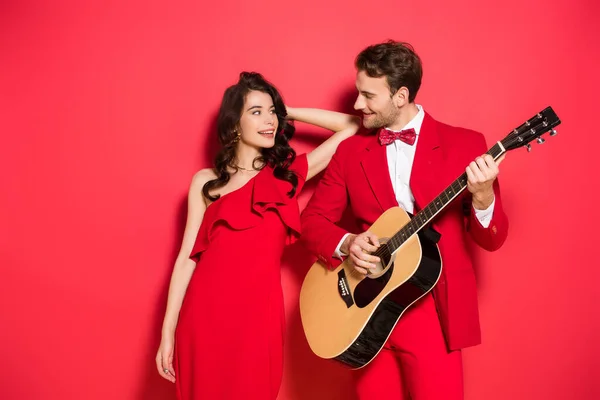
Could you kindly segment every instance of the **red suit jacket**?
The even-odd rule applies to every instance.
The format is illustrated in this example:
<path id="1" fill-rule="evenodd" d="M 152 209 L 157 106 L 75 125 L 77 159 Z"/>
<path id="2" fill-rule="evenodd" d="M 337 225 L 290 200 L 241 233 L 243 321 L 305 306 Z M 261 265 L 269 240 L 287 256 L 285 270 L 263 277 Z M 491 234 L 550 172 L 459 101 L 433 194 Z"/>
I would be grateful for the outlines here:
<path id="1" fill-rule="evenodd" d="M 385 147 L 378 144 L 377 135 L 371 133 L 367 135 L 357 135 L 344 141 L 338 149 L 302 215 L 302 240 L 307 248 L 329 267 L 334 268 L 341 262 L 332 256 L 338 244 L 347 231 L 336 225 L 342 217 L 346 208 L 350 207 L 360 232 L 366 231 L 385 210 L 398 205 L 390 180 Z M 475 276 L 467 245 L 469 235 L 480 247 L 490 251 L 498 249 L 507 238 L 508 220 L 503 210 L 497 179 L 494 184 L 495 200 L 493 216 L 488 228 L 484 228 L 477 219 L 472 208 L 470 194 L 467 189 L 434 220 L 433 227 L 442 235 L 438 244 L 442 259 L 442 275 L 433 290 L 433 294 L 448 348 L 454 350 L 479 344 L 481 340 Z M 415 212 L 424 207 L 465 171 L 466 165 L 488 150 L 484 136 L 477 132 L 444 124 L 436 121 L 426 112 L 421 129 L 414 160 L 410 181 L 410 185 L 415 201 Z"/>

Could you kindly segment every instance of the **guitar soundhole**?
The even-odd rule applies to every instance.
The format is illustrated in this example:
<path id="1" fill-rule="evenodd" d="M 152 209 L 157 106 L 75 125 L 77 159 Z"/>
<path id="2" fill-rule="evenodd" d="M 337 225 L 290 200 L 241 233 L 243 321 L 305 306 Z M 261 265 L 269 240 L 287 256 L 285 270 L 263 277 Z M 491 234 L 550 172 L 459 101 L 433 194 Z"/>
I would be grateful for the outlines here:
<path id="1" fill-rule="evenodd" d="M 393 271 L 394 265 L 393 262 L 384 274 L 377 278 L 372 279 L 368 278 L 363 279 L 356 287 L 353 294 L 355 303 L 359 308 L 363 308 L 369 304 L 382 292 L 389 280 Z"/>

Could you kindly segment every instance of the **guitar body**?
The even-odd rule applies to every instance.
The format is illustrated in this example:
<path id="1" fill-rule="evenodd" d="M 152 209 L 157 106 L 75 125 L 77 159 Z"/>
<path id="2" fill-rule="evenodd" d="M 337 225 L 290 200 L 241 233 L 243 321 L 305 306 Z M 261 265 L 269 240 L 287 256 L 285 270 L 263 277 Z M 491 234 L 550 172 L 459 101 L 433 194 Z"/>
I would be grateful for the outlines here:
<path id="1" fill-rule="evenodd" d="M 300 309 L 303 327 L 309 344 L 313 352 L 320 357 L 339 361 L 353 368 L 361 368 L 368 364 L 380 351 L 401 316 L 408 308 L 432 289 L 440 277 L 442 265 L 437 245 L 425 237 L 424 233 L 420 232 L 408 240 L 392 254 L 382 257 L 382 264 L 376 273 L 371 276 L 366 276 L 356 272 L 349 262 L 345 261 L 334 270 L 329 270 L 319 261 L 312 266 L 303 283 L 300 295 Z M 395 233 L 399 226 L 406 225 L 410 220 L 409 216 L 401 207 L 392 207 L 381 215 L 369 230 L 384 241 Z"/>

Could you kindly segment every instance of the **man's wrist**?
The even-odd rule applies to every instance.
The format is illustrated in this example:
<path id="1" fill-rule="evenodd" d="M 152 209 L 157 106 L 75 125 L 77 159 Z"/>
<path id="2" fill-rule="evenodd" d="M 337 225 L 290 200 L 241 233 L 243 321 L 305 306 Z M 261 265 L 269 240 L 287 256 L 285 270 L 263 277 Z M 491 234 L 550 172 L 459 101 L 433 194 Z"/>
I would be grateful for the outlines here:
<path id="1" fill-rule="evenodd" d="M 482 193 L 473 194 L 472 200 L 472 204 L 475 209 L 480 210 L 485 210 L 491 205 L 494 200 L 494 194 L 493 190 Z"/>
<path id="2" fill-rule="evenodd" d="M 348 253 L 349 255 L 349 248 L 350 244 L 352 241 L 356 236 L 355 234 L 349 234 L 345 239 L 341 246 L 340 247 L 340 252 L 347 255 Z"/>

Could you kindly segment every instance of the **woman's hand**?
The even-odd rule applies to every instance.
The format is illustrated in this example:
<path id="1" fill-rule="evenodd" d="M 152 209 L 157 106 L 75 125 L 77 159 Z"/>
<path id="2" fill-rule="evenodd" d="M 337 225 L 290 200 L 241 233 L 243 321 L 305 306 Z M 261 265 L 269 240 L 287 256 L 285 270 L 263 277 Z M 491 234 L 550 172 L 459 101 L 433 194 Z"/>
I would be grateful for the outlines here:
<path id="1" fill-rule="evenodd" d="M 173 366 L 174 344 L 174 338 L 171 334 L 171 336 L 163 336 L 157 353 L 156 360 L 156 364 L 159 374 L 164 378 L 174 383 L 175 381 L 175 374 Z"/>

